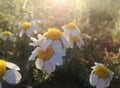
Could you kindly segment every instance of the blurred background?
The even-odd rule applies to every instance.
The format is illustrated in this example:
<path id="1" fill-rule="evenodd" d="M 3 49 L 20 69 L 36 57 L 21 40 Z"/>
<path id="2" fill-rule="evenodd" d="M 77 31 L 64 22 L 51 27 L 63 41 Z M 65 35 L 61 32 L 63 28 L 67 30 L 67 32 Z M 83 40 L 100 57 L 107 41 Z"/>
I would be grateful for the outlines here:
<path id="1" fill-rule="evenodd" d="M 17 38 L 13 41 L 6 41 L 6 42 L 1 39 L 0 40 L 0 58 L 4 58 L 5 60 L 13 62 L 20 66 L 23 77 L 20 83 L 16 85 L 12 85 L 7 83 L 3 81 L 2 84 L 3 84 L 3 88 L 93 88 L 89 83 L 89 76 L 91 71 L 91 67 L 94 66 L 94 62 L 99 62 L 104 64 L 115 73 L 113 79 L 109 88 L 118 88 L 120 85 L 120 0 L 0 0 L 0 33 L 6 30 L 8 30 L 12 32 L 16 37 Z M 18 36 L 20 31 L 20 25 L 26 21 L 36 21 L 39 28 L 39 33 L 44 33 L 48 28 L 53 27 L 57 27 L 61 29 L 62 27 L 63 26 L 71 22 L 73 22 L 77 24 L 77 25 L 83 33 L 87 33 L 91 38 L 85 41 L 85 45 L 81 48 L 80 49 L 75 47 L 71 49 L 71 48 L 67 49 L 66 54 L 64 58 L 64 64 L 61 66 L 57 67 L 55 71 L 51 74 L 47 74 L 43 71 L 39 71 L 39 70 L 35 68 L 34 62 L 28 62 L 28 59 L 34 49 L 34 47 L 27 45 L 31 42 L 30 38 L 24 35 L 21 38 Z M 36 37 L 35 33 L 32 35 Z"/>

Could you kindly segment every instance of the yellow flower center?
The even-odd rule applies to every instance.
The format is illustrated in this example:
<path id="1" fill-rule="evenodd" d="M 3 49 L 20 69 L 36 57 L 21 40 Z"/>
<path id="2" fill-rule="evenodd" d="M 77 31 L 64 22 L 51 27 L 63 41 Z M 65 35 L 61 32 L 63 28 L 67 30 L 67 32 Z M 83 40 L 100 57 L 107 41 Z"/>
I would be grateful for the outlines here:
<path id="1" fill-rule="evenodd" d="M 76 27 L 77 27 L 75 23 L 69 23 L 68 26 L 69 29 L 76 29 Z"/>
<path id="2" fill-rule="evenodd" d="M 110 72 L 108 68 L 104 66 L 98 66 L 96 67 L 95 68 L 95 72 L 100 78 L 104 78 L 105 79 L 109 77 L 109 74 Z"/>
<path id="3" fill-rule="evenodd" d="M 52 55 L 53 57 L 54 52 L 53 48 L 50 46 L 44 51 L 41 49 L 39 49 L 38 54 L 38 56 L 40 59 L 47 60 L 51 58 Z"/>
<path id="4" fill-rule="evenodd" d="M 80 41 L 80 37 L 78 36 L 71 36 L 71 40 L 75 42 Z"/>
<path id="5" fill-rule="evenodd" d="M 4 60 L 0 60 L 0 76 L 3 76 L 5 74 L 6 70 L 6 62 Z"/>
<path id="6" fill-rule="evenodd" d="M 49 30 L 45 33 L 45 37 L 48 39 L 55 40 L 61 40 L 61 38 L 63 33 L 57 28 L 52 28 L 48 29 Z"/>
<path id="7" fill-rule="evenodd" d="M 10 36 L 12 33 L 9 31 L 5 31 L 2 33 L 6 36 Z"/>
<path id="8" fill-rule="evenodd" d="M 29 29 L 31 27 L 31 23 L 27 22 L 25 22 L 22 24 L 22 28 L 25 29 Z"/>

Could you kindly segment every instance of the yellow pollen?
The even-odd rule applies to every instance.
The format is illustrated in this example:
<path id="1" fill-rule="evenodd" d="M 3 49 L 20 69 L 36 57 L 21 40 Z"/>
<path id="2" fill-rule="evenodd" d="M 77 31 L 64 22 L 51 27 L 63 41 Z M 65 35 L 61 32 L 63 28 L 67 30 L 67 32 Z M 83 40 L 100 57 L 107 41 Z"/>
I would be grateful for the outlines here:
<path id="1" fill-rule="evenodd" d="M 71 40 L 75 42 L 80 41 L 80 37 L 78 36 L 71 36 Z"/>
<path id="2" fill-rule="evenodd" d="M 77 27 L 75 23 L 69 23 L 68 26 L 69 29 L 76 29 L 76 27 Z"/>
<path id="3" fill-rule="evenodd" d="M 63 33 L 57 28 L 52 28 L 48 29 L 49 30 L 45 33 L 45 37 L 48 39 L 55 40 L 61 40 L 62 36 Z"/>
<path id="4" fill-rule="evenodd" d="M 3 76 L 5 74 L 6 70 L 6 62 L 4 60 L 0 60 L 0 76 Z"/>
<path id="5" fill-rule="evenodd" d="M 108 68 L 104 66 L 96 66 L 98 67 L 94 67 L 96 68 L 94 69 L 96 74 L 101 78 L 105 79 L 109 77 L 109 74 L 110 72 Z"/>
<path id="6" fill-rule="evenodd" d="M 44 51 L 41 49 L 39 49 L 38 54 L 38 56 L 40 59 L 47 60 L 51 58 L 52 55 L 53 57 L 54 52 L 53 48 L 50 46 Z"/>
<path id="7" fill-rule="evenodd" d="M 9 31 L 5 31 L 2 33 L 6 36 L 10 36 L 12 33 Z"/>
<path id="8" fill-rule="evenodd" d="M 22 28 L 25 29 L 29 29 L 31 27 L 31 23 L 29 22 L 25 22 L 22 24 Z"/>

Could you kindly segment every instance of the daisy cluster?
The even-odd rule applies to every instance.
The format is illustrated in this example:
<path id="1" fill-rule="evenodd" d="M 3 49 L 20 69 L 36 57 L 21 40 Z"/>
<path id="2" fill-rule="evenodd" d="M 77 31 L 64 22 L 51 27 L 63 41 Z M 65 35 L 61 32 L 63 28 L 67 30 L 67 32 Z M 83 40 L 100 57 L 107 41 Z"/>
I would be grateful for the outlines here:
<path id="1" fill-rule="evenodd" d="M 34 46 L 36 46 L 35 50 L 32 53 L 29 58 L 29 60 L 33 60 L 36 59 L 35 63 L 36 67 L 36 68 L 41 70 L 43 69 L 48 73 L 50 73 L 54 71 L 56 66 L 58 65 L 62 65 L 63 63 L 63 59 L 62 57 L 66 55 L 65 50 L 68 48 L 73 48 L 74 44 L 75 43 L 79 49 L 81 47 L 84 45 L 83 37 L 84 38 L 89 36 L 87 34 L 83 36 L 81 36 L 81 32 L 80 30 L 75 23 L 69 23 L 69 24 L 62 27 L 63 31 L 62 30 L 55 27 L 51 28 L 47 28 L 49 29 L 44 33 L 41 35 L 42 34 L 38 34 L 38 39 L 37 39 L 33 37 L 31 37 L 32 43 L 29 43 L 29 45 Z"/>

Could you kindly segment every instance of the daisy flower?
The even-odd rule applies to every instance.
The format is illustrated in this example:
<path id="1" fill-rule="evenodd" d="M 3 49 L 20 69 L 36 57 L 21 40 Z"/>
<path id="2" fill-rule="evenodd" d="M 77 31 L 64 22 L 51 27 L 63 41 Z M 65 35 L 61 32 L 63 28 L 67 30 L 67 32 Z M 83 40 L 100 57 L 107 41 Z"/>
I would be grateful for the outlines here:
<path id="1" fill-rule="evenodd" d="M 95 66 L 92 67 L 93 70 L 90 75 L 90 83 L 92 86 L 96 86 L 96 88 L 105 88 L 109 86 L 110 85 L 110 81 L 111 81 L 114 73 L 102 64 L 100 63 L 96 63 L 95 61 Z"/>
<path id="2" fill-rule="evenodd" d="M 22 28 L 19 35 L 21 38 L 23 34 L 26 33 L 27 36 L 30 37 L 34 31 L 36 34 L 38 27 L 35 22 L 36 21 L 31 21 L 33 22 L 24 22 L 21 27 Z"/>
<path id="3" fill-rule="evenodd" d="M 67 49 L 70 45 L 66 37 L 65 38 L 65 34 L 57 28 L 49 28 L 48 31 L 43 34 L 40 39 L 38 39 L 37 43 L 39 40 L 39 44 L 43 50 L 46 50 L 47 47 L 51 45 L 54 49 L 59 50 L 59 51 L 62 50 L 62 45 L 64 45 Z"/>
<path id="4" fill-rule="evenodd" d="M 33 60 L 36 59 L 35 64 L 36 68 L 42 70 L 44 68 L 48 74 L 49 73 L 50 73 L 54 71 L 56 66 L 57 65 L 61 65 L 63 62 L 62 56 L 65 56 L 65 51 L 63 50 L 58 50 L 60 49 L 57 50 L 51 46 L 49 46 L 45 49 L 47 50 L 43 50 L 42 48 L 38 47 L 34 50 L 29 58 L 29 60 Z"/>
<path id="5" fill-rule="evenodd" d="M 81 48 L 84 44 L 84 43 L 83 39 L 79 36 L 70 36 L 69 39 L 70 47 L 73 48 L 74 42 L 76 44 L 78 48 Z"/>
<path id="6" fill-rule="evenodd" d="M 14 39 L 14 35 L 9 31 L 6 31 L 2 32 L 0 36 L 2 40 L 7 41 L 8 40 L 12 41 Z"/>
<path id="7" fill-rule="evenodd" d="M 81 32 L 77 25 L 74 23 L 69 23 L 69 24 L 62 27 L 62 28 L 67 35 L 70 36 L 79 36 Z"/>
<path id="8" fill-rule="evenodd" d="M 0 60 L 0 77 L 4 79 L 6 81 L 11 84 L 16 84 L 20 82 L 18 81 L 20 81 L 22 77 L 20 73 L 18 72 L 20 69 L 18 66 L 10 62 L 7 62 L 3 60 Z M 0 81 L 0 88 L 2 88 L 2 85 Z M 7 68 L 8 68 L 8 69 L 7 70 Z"/>

